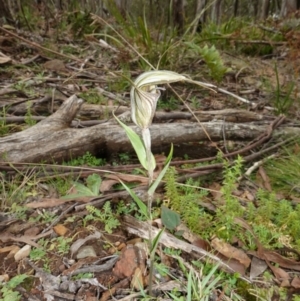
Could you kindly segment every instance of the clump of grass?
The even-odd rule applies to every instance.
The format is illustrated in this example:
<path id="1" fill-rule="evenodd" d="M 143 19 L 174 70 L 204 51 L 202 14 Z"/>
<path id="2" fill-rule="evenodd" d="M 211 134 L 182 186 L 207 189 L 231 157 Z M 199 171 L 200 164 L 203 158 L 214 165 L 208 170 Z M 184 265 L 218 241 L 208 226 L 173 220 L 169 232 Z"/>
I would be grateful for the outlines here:
<path id="1" fill-rule="evenodd" d="M 189 188 L 190 185 L 194 187 L 198 184 L 188 185 L 184 188 L 180 188 L 175 180 L 175 170 L 171 167 L 165 176 L 166 186 L 166 194 L 168 198 L 170 208 L 179 213 L 181 218 L 190 229 L 204 238 L 210 239 L 213 235 L 230 242 L 234 237 L 238 236 L 240 240 L 244 242 L 245 248 L 252 249 L 256 249 L 257 247 L 253 238 L 253 234 L 247 231 L 241 231 L 240 226 L 235 222 L 236 218 L 242 218 L 250 225 L 258 240 L 264 247 L 272 249 L 280 248 L 286 246 L 295 248 L 300 250 L 300 227 L 298 221 L 300 218 L 300 205 L 293 206 L 291 202 L 285 199 L 278 200 L 275 193 L 271 193 L 262 189 L 258 190 L 256 197 L 256 206 L 252 201 L 243 206 L 239 200 L 233 193 L 237 187 L 237 183 L 242 171 L 242 158 L 237 158 L 234 165 L 225 164 L 224 175 L 221 190 L 222 198 L 216 209 L 215 213 L 208 212 L 205 208 L 201 207 L 201 202 L 205 201 L 205 193 L 199 189 Z M 294 166 L 297 173 L 289 178 L 298 183 L 299 175 L 298 169 Z"/>
<path id="2" fill-rule="evenodd" d="M 300 195 L 300 181 L 299 183 L 300 175 L 300 161 L 299 152 L 300 150 L 298 144 L 300 140 L 296 140 L 294 149 L 290 148 L 286 148 L 280 156 L 273 160 L 268 161 L 266 164 L 266 169 L 271 182 L 272 187 L 274 190 L 284 194 L 284 195 L 288 195 L 292 194 L 299 197 Z"/>
<path id="3" fill-rule="evenodd" d="M 100 158 L 98 158 L 94 156 L 89 152 L 87 152 L 82 156 L 80 156 L 67 162 L 63 163 L 64 165 L 73 166 L 81 166 L 85 165 L 90 166 L 102 166 L 106 164 L 106 159 Z"/>

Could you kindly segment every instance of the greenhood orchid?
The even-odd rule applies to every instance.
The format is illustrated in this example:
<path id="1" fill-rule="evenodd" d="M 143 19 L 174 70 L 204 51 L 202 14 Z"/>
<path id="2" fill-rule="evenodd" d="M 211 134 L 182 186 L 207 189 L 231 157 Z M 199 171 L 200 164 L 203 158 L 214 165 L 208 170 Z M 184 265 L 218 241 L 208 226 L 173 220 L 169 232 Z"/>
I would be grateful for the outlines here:
<path id="1" fill-rule="evenodd" d="M 189 79 L 184 76 L 174 72 L 170 71 L 158 70 L 150 71 L 143 73 L 135 80 L 134 84 L 131 89 L 130 95 L 131 103 L 131 114 L 132 120 L 136 125 L 142 129 L 149 128 L 152 122 L 155 113 L 157 102 L 161 94 L 160 92 L 161 88 L 158 88 L 157 85 L 170 83 L 180 81 L 185 81 Z"/>
<path id="2" fill-rule="evenodd" d="M 131 104 L 131 113 L 132 121 L 140 128 L 142 132 L 142 136 L 146 152 L 147 162 L 147 168 L 149 175 L 149 184 L 151 184 L 153 179 L 153 173 L 155 166 L 152 159 L 153 156 L 151 152 L 151 138 L 149 128 L 152 122 L 156 109 L 157 102 L 161 94 L 160 92 L 161 88 L 156 85 L 162 84 L 166 84 L 179 81 L 190 81 L 187 77 L 171 71 L 158 70 L 154 70 L 143 73 L 135 80 L 130 92 Z"/>

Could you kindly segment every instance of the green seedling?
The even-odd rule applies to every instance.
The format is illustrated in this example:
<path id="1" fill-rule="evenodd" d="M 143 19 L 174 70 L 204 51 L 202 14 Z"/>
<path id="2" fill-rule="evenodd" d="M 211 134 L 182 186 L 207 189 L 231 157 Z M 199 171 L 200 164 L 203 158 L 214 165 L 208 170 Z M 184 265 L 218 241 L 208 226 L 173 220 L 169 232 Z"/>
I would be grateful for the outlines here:
<path id="1" fill-rule="evenodd" d="M 186 42 L 187 46 L 188 46 L 194 51 L 198 54 L 200 54 L 208 67 L 209 68 L 210 76 L 217 81 L 220 82 L 226 73 L 227 72 L 231 70 L 225 66 L 222 60 L 219 52 L 215 47 L 214 45 L 210 47 L 206 45 L 203 47 L 191 42 Z"/>
<path id="2" fill-rule="evenodd" d="M 74 186 L 77 192 L 77 193 L 69 195 L 64 196 L 65 199 L 83 197 L 88 197 L 99 196 L 100 192 L 100 186 L 102 182 L 102 181 L 101 177 L 97 174 L 92 174 L 87 177 L 86 181 L 87 185 L 86 186 L 78 182 L 73 182 L 73 186 Z"/>
<path id="3" fill-rule="evenodd" d="M 0 298 L 0 301 L 17 301 L 21 300 L 21 296 L 19 292 L 14 290 L 16 289 L 15 288 L 24 282 L 24 280 L 28 278 L 28 276 L 24 274 L 21 274 L 16 276 L 11 279 L 6 283 L 1 283 L 0 286 L 1 287 L 0 291 L 2 295 L 2 298 Z"/>
<path id="4" fill-rule="evenodd" d="M 86 152 L 84 155 L 72 160 L 65 163 L 64 164 L 64 165 L 73 166 L 78 166 L 87 165 L 92 167 L 95 166 L 102 166 L 106 164 L 106 160 L 101 158 L 97 158 L 90 153 L 91 152 Z"/>
<path id="5" fill-rule="evenodd" d="M 93 206 L 89 205 L 86 206 L 86 210 L 90 213 L 84 217 L 83 220 L 84 225 L 86 228 L 87 222 L 92 221 L 98 221 L 105 224 L 105 231 L 108 233 L 112 233 L 112 230 L 118 227 L 120 224 L 119 220 L 115 218 L 111 208 L 111 204 L 108 200 L 104 205 L 102 209 L 103 210 L 98 209 Z"/>

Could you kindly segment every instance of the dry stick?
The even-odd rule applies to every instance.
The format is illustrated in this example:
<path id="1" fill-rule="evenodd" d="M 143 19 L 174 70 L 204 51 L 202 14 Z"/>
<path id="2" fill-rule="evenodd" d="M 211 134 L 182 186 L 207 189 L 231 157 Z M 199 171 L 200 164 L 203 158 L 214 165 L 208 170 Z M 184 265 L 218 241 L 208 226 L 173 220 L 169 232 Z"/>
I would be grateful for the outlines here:
<path id="1" fill-rule="evenodd" d="M 182 183 L 183 182 L 189 178 L 196 178 L 200 176 L 209 174 L 215 171 L 224 167 L 224 163 L 220 163 L 216 164 L 212 164 L 207 166 L 204 166 L 193 169 L 194 171 L 198 171 L 191 174 L 182 176 L 177 178 L 176 182 Z M 287 139 L 272 146 L 261 151 L 255 153 L 248 156 L 243 157 L 244 162 L 249 162 L 261 156 L 266 153 L 276 149 L 281 146 L 295 139 L 297 137 L 292 137 L 288 139 Z M 158 188 L 163 186 L 164 184 L 162 181 L 158 186 Z"/>
<path id="2" fill-rule="evenodd" d="M 0 170 L 8 172 L 12 171 L 16 171 L 15 168 L 17 168 L 17 172 L 23 171 L 27 169 L 33 165 L 35 167 L 40 166 L 45 171 L 49 174 L 40 174 L 40 177 L 47 176 L 47 177 L 52 176 L 52 177 L 57 176 L 57 172 L 62 172 L 65 176 L 69 174 L 88 173 L 94 172 L 99 173 L 107 173 L 118 174 L 118 172 L 113 172 L 112 170 L 122 171 L 131 169 L 136 168 L 140 166 L 140 164 L 135 164 L 124 167 L 117 167 L 119 168 L 111 167 L 93 168 L 79 167 L 75 167 L 59 165 L 23 163 L 17 163 L 12 166 L 8 163 L 2 163 L 0 166 Z M 237 155 L 242 154 L 258 146 L 268 139 L 270 138 L 272 130 L 279 126 L 283 121 L 283 117 L 279 117 L 269 126 L 268 132 L 257 138 L 251 142 L 245 147 L 237 151 L 228 154 L 224 154 L 224 157 L 229 158 Z M 212 157 L 193 160 L 181 161 L 177 161 L 171 162 L 171 166 L 189 163 L 207 162 L 216 159 L 216 156 Z M 212 169 L 218 169 L 222 167 L 217 164 L 213 164 L 206 166 L 198 167 L 186 170 L 182 170 L 180 171 L 192 173 L 191 172 L 207 170 Z M 249 161 L 257 157 L 256 153 L 243 159 L 249 158 Z M 265 150 L 268 151 L 272 149 L 272 147 Z M 48 175 L 52 172 L 56 174 Z M 258 156 L 262 154 L 261 151 Z M 281 144 L 275 144 L 280 146 Z"/>
<path id="3" fill-rule="evenodd" d="M 130 169 L 140 167 L 140 164 L 132 164 L 127 166 L 121 167 L 109 167 L 105 166 L 97 168 L 77 167 L 58 165 L 45 164 L 31 163 L 15 163 L 13 168 L 7 161 L 0 163 L 0 170 L 10 171 L 14 170 L 14 168 L 18 168 L 19 171 L 22 171 L 30 166 L 40 166 L 46 171 L 52 171 L 56 173 L 59 171 L 61 172 L 84 171 L 98 172 L 105 173 L 105 172 L 112 173 L 117 173 L 117 171 L 130 170 Z M 280 125 L 284 120 L 284 116 L 280 116 L 268 127 L 267 132 L 258 137 L 243 148 L 239 150 L 223 155 L 226 158 L 235 156 L 246 152 L 258 146 L 271 137 L 272 131 Z M 211 161 L 216 159 L 218 157 L 215 156 L 206 158 L 199 159 L 187 160 L 182 161 L 182 160 L 170 162 L 172 166 L 176 165 L 197 163 Z M 200 167 L 189 170 L 199 170 Z"/>
<path id="4" fill-rule="evenodd" d="M 97 20 L 103 23 L 107 26 L 114 32 L 115 32 L 120 39 L 133 51 L 134 51 L 136 55 L 144 60 L 148 65 L 150 67 L 155 70 L 154 66 L 142 55 L 122 36 L 117 30 L 102 18 L 101 17 L 94 14 L 90 14 L 93 16 L 94 20 Z"/>
<path id="5" fill-rule="evenodd" d="M 275 120 L 274 120 L 267 130 L 267 132 L 258 137 L 249 143 L 248 144 L 248 145 L 241 149 L 227 154 L 223 154 L 223 157 L 227 158 L 231 157 L 247 152 L 263 143 L 264 141 L 268 140 L 271 136 L 272 131 L 280 125 L 284 121 L 285 117 L 284 116 L 280 116 Z M 175 161 L 176 165 L 187 164 L 198 163 L 210 161 L 215 160 L 217 159 L 217 155 L 212 157 L 205 158 L 199 159 L 187 160 Z M 201 168 L 202 167 L 198 167 L 191 170 L 197 170 Z M 173 165 L 172 162 L 171 165 Z"/>
<path id="6" fill-rule="evenodd" d="M 79 63 L 83 63 L 83 61 L 82 60 L 72 56 L 66 55 L 62 53 L 60 53 L 51 49 L 46 48 L 34 42 L 28 40 L 22 37 L 17 34 L 13 33 L 13 32 L 3 28 L 4 27 L 0 27 L 0 30 L 5 33 L 14 37 L 17 39 L 22 41 L 30 45 L 35 48 L 52 53 L 58 56 L 63 57 L 67 59 L 73 60 L 79 62 Z M 89 63 L 88 65 L 91 66 L 95 67 L 94 65 Z"/>
<path id="7" fill-rule="evenodd" d="M 224 262 L 218 257 L 203 249 L 179 239 L 172 235 L 166 232 L 164 232 L 161 237 L 160 243 L 165 246 L 177 249 L 181 249 L 181 250 L 190 254 L 196 254 L 201 260 L 206 259 L 218 264 L 221 269 L 231 272 L 235 272 L 229 265 Z M 147 239 L 149 234 L 148 231 L 148 226 L 145 222 L 137 221 L 134 217 L 130 216 L 124 216 L 124 225 L 128 232 L 137 236 L 143 238 Z M 251 284 L 251 280 L 246 277 L 241 275 L 240 278 Z M 152 227 L 152 232 L 157 235 L 160 230 L 156 228 Z"/>
<path id="8" fill-rule="evenodd" d="M 254 163 L 251 167 L 247 169 L 247 170 L 244 174 L 239 180 L 241 180 L 243 176 L 244 177 L 249 177 L 253 171 L 260 167 L 262 165 L 266 162 L 272 159 L 277 157 L 279 155 L 275 154 L 273 154 L 267 157 L 262 159 L 262 160 L 255 162 Z"/>
<path id="9" fill-rule="evenodd" d="M 44 229 L 41 233 L 45 233 L 46 232 L 56 225 L 60 220 L 62 220 L 63 217 L 65 217 L 65 215 L 71 211 L 77 204 L 77 203 L 70 205 L 67 209 L 63 211 L 60 215 L 53 220 L 49 226 Z"/>
<path id="10" fill-rule="evenodd" d="M 200 121 L 193 111 L 191 109 L 182 98 L 170 85 L 169 83 L 168 86 L 172 91 L 181 101 L 187 108 L 190 113 L 191 113 L 203 130 L 205 134 L 209 140 L 216 148 L 219 151 L 223 154 L 222 150 L 218 147 L 216 143 L 212 141 L 208 133 L 205 128 Z"/>

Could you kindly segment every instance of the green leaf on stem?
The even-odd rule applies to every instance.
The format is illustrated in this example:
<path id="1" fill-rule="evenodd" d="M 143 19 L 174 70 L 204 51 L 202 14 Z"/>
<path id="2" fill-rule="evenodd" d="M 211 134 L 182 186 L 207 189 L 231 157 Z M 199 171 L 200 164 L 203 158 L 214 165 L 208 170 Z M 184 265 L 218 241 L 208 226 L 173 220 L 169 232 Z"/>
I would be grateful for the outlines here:
<path id="1" fill-rule="evenodd" d="M 115 116 L 114 116 L 121 126 L 122 126 L 126 133 L 138 157 L 139 161 L 143 167 L 147 170 L 149 170 L 146 154 L 146 150 L 144 145 L 140 137 L 129 127 L 123 123 Z M 151 168 L 155 167 L 155 159 L 152 153 L 152 166 Z"/>
<path id="2" fill-rule="evenodd" d="M 165 174 L 170 164 L 173 154 L 173 144 L 171 144 L 171 149 L 169 154 L 166 160 L 165 166 L 160 173 L 151 186 L 148 191 L 148 194 L 153 195 L 157 187 L 161 181 Z"/>
<path id="3" fill-rule="evenodd" d="M 130 189 L 127 185 L 120 180 L 121 183 L 126 190 L 137 204 L 139 208 L 140 213 L 148 220 L 150 219 L 148 212 L 148 208 L 147 207 L 142 201 L 135 193 L 134 191 Z"/>

